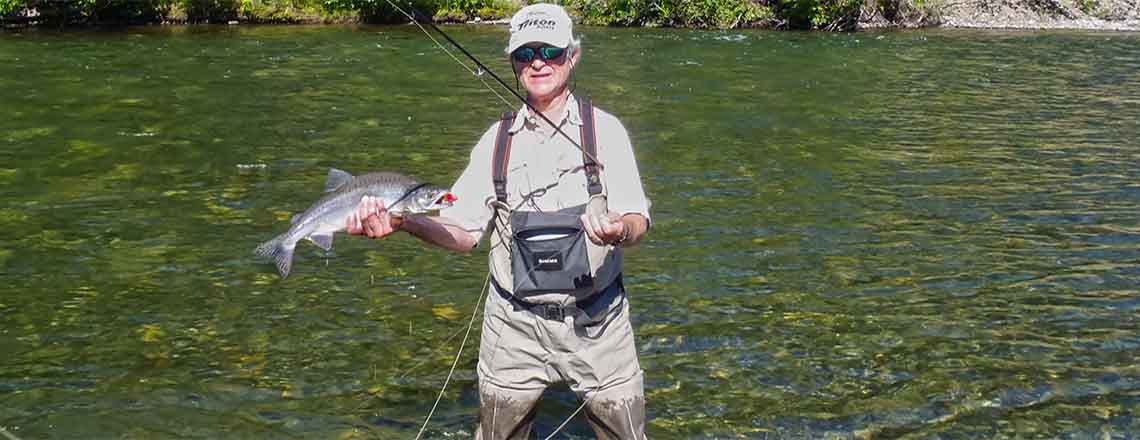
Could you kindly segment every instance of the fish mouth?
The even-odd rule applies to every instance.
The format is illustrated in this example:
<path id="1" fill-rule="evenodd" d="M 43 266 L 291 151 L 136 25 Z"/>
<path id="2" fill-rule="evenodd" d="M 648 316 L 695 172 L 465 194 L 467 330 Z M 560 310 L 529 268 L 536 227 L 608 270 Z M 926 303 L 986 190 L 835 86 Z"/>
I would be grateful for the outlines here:
<path id="1" fill-rule="evenodd" d="M 433 205 L 443 207 L 451 206 L 458 198 L 454 194 L 449 191 L 446 191 L 441 194 L 434 200 Z"/>
<path id="2" fill-rule="evenodd" d="M 453 193 L 448 190 L 440 190 L 431 194 L 431 198 L 425 198 L 423 203 L 427 203 L 427 205 L 423 207 L 423 210 L 430 213 L 433 212 L 437 212 L 442 209 L 450 207 L 458 198 Z"/>

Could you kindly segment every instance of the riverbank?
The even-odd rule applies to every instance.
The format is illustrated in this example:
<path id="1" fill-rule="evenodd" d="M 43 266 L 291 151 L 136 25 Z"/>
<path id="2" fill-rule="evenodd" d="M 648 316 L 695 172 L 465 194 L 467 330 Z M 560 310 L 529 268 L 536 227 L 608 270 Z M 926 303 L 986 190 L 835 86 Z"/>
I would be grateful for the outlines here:
<path id="1" fill-rule="evenodd" d="M 938 25 L 942 27 L 961 28 L 1024 29 L 1059 29 L 1125 31 L 1140 31 L 1140 0 L 1125 1 L 1121 0 L 1100 1 L 1090 0 L 1061 0 L 1026 2 L 973 0 L 948 4 L 942 7 Z"/>
<path id="2" fill-rule="evenodd" d="M 1091 30 L 1140 32 L 1140 20 L 1113 21 L 1097 19 L 1013 19 L 1001 17 L 982 17 L 978 18 L 959 18 L 949 19 L 939 27 L 954 28 L 1000 29 L 1043 30 Z"/>
<path id="3" fill-rule="evenodd" d="M 595 0 L 562 0 L 583 24 L 599 26 L 644 27 L 803 29 L 832 31 L 849 31 L 888 28 L 921 28 L 932 27 L 1010 29 L 1064 29 L 1126 31 L 1140 31 L 1140 0 L 726 0 L 709 7 L 689 0 L 661 0 L 622 8 Z M 29 0 L 10 0 L 0 3 L 0 25 L 6 28 L 205 23 L 220 24 L 307 24 L 396 23 L 407 21 L 405 17 L 395 11 L 379 7 L 364 8 L 358 0 L 232 0 L 211 0 L 204 6 L 204 0 L 150 0 L 151 7 L 120 10 L 109 8 L 84 10 L 82 1 L 72 5 L 65 0 L 54 4 L 64 6 L 50 9 Z M 449 2 L 434 4 L 424 0 L 418 6 L 438 23 L 502 24 L 524 0 L 470 0 L 461 7 Z M 12 6 L 22 2 L 27 6 L 23 9 Z"/>

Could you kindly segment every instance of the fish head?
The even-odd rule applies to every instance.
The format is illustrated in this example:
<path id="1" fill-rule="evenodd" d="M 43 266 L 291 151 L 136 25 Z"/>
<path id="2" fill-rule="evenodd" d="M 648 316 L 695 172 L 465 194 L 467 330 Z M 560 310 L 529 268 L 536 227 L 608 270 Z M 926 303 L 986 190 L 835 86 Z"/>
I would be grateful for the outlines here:
<path id="1" fill-rule="evenodd" d="M 428 185 L 418 189 L 408 197 L 409 204 L 408 208 L 413 213 L 421 213 L 435 211 L 449 207 L 458 199 L 446 188 Z"/>

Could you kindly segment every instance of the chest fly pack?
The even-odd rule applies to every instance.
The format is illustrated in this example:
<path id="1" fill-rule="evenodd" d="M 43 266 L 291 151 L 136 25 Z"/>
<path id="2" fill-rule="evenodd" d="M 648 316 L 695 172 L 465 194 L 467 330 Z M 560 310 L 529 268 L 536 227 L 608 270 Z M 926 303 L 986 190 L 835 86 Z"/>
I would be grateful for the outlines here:
<path id="1" fill-rule="evenodd" d="M 583 153 L 583 168 L 586 179 L 586 189 L 590 196 L 588 203 L 551 212 L 502 209 L 507 205 L 507 188 L 506 183 L 513 134 L 509 132 L 516 116 L 513 112 L 504 113 L 501 119 L 492 162 L 492 178 L 497 202 L 496 215 L 508 214 L 509 231 L 501 231 L 509 235 L 512 282 L 507 285 L 502 284 L 503 280 L 495 280 L 503 287 L 510 287 L 513 295 L 519 299 L 547 293 L 564 293 L 583 298 L 608 285 L 613 279 L 599 280 L 599 272 L 608 260 L 618 256 L 605 246 L 598 246 L 589 241 L 580 217 L 595 200 L 604 203 L 603 187 L 599 173 L 599 166 L 591 157 L 597 157 L 597 151 L 593 108 L 588 98 L 578 99 L 581 122 L 581 145 L 588 154 Z M 602 278 L 616 278 L 616 274 L 609 276 L 602 274 Z"/>

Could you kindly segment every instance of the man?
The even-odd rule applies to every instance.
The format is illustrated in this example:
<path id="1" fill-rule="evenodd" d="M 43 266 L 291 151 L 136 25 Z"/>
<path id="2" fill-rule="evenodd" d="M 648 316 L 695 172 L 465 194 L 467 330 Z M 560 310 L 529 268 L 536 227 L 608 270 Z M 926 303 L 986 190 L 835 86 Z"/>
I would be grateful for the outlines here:
<path id="1" fill-rule="evenodd" d="M 583 400 L 589 423 L 600 439 L 645 439 L 643 380 L 635 349 L 627 298 L 621 279 L 621 248 L 636 245 L 649 228 L 649 209 L 626 130 L 614 116 L 583 103 L 570 92 L 570 78 L 581 57 L 579 41 L 572 35 L 572 22 L 563 8 L 548 3 L 524 7 L 512 17 L 508 50 L 515 75 L 526 90 L 528 105 L 490 126 L 471 153 L 469 164 L 452 189 L 458 200 L 437 217 L 397 218 L 389 215 L 377 198 L 365 198 L 348 221 L 348 233 L 380 238 L 400 230 L 447 249 L 463 252 L 473 249 L 487 230 L 491 231 L 490 267 L 492 280 L 485 310 L 478 366 L 481 418 L 475 437 L 483 440 L 529 438 L 537 401 L 548 385 L 565 381 Z M 596 154 L 585 154 L 574 145 L 596 146 Z M 561 129 L 561 133 L 534 113 L 535 109 Z"/>

